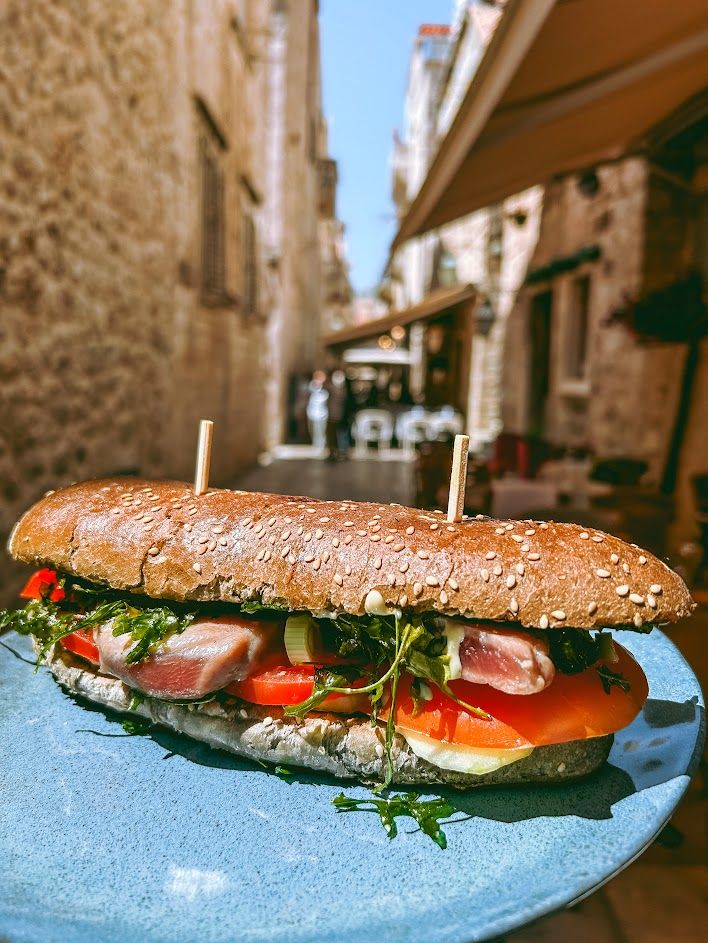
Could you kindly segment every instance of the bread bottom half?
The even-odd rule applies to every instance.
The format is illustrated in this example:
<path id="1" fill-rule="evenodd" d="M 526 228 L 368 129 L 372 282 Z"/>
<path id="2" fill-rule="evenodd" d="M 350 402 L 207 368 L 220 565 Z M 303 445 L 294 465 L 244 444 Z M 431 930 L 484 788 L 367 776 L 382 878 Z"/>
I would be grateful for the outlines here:
<path id="1" fill-rule="evenodd" d="M 113 711 L 138 716 L 159 726 L 240 756 L 273 764 L 298 766 L 337 777 L 367 783 L 381 782 L 384 777 L 384 731 L 382 726 L 372 726 L 368 718 L 321 712 L 309 714 L 302 719 L 284 715 L 281 708 L 255 705 L 233 698 L 197 704 L 176 704 L 147 697 L 131 710 L 132 692 L 122 681 L 100 673 L 56 645 L 46 656 L 46 663 L 57 681 L 67 690 Z M 525 758 L 485 775 L 467 774 L 438 768 L 414 754 L 404 739 L 397 734 L 391 751 L 394 768 L 393 782 L 398 785 L 445 785 L 463 789 L 486 786 L 531 783 L 557 783 L 588 776 L 606 761 L 613 739 L 613 735 L 539 747 Z"/>

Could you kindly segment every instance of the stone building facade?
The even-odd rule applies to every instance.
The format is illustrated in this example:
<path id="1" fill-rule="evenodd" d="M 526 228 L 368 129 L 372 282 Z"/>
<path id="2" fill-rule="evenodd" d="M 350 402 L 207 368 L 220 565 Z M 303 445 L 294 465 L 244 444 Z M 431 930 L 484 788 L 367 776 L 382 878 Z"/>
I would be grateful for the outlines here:
<path id="1" fill-rule="evenodd" d="M 56 0 L 8 0 L 0 9 L 0 535 L 4 537 L 20 511 L 45 490 L 80 478 L 126 471 L 190 478 L 199 417 L 216 420 L 211 479 L 220 484 L 282 434 L 286 372 L 314 364 L 320 301 L 317 188 L 321 115 L 316 0 L 206 0 L 197 4 L 178 0 Z"/>

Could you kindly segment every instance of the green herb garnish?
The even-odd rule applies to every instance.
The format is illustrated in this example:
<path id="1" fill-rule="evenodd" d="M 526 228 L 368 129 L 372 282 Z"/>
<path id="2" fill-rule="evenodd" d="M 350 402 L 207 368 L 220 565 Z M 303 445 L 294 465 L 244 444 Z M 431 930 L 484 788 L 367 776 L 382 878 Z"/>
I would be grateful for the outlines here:
<path id="1" fill-rule="evenodd" d="M 128 735 L 143 735 L 150 731 L 152 726 L 150 722 L 144 720 L 131 718 L 124 718 L 121 722 L 121 726 Z"/>
<path id="2" fill-rule="evenodd" d="M 422 831 L 427 835 L 442 849 L 447 848 L 447 839 L 441 828 L 441 820 L 448 818 L 455 810 L 452 804 L 442 797 L 421 801 L 418 793 L 413 792 L 396 795 L 387 798 L 355 799 L 346 796 L 342 793 L 334 798 L 332 802 L 338 812 L 364 811 L 377 812 L 390 840 L 397 835 L 396 818 L 402 816 L 411 817 L 416 821 Z"/>
<path id="3" fill-rule="evenodd" d="M 596 668 L 598 674 L 602 683 L 603 688 L 606 694 L 610 694 L 611 690 L 613 686 L 619 687 L 625 693 L 629 691 L 631 686 L 629 681 L 620 673 L 614 672 L 604 665 Z"/>

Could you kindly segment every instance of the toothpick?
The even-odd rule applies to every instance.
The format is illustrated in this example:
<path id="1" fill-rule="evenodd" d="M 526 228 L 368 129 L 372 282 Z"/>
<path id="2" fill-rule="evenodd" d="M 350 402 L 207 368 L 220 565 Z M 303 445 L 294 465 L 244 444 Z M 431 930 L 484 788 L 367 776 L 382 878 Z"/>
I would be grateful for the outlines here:
<path id="1" fill-rule="evenodd" d="M 213 427 L 212 420 L 200 420 L 195 475 L 194 490 L 196 495 L 204 494 L 208 489 L 211 455 L 211 450 Z"/>
<path id="2" fill-rule="evenodd" d="M 447 518 L 448 522 L 452 523 L 461 521 L 464 508 L 465 493 L 467 470 L 469 443 L 469 437 L 465 435 L 455 435 L 450 484 Z"/>

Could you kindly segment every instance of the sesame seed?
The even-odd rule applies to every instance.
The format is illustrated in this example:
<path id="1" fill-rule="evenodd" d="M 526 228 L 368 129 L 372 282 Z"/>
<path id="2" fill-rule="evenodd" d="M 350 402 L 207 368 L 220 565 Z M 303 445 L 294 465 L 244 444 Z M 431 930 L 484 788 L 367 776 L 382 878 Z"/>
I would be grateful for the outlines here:
<path id="1" fill-rule="evenodd" d="M 622 565 L 622 569 L 624 573 L 628 575 L 630 572 L 630 568 L 628 564 L 627 563 L 623 563 Z"/>
<path id="2" fill-rule="evenodd" d="M 525 572 L 525 568 L 523 563 L 517 563 L 515 566 L 516 572 L 521 576 L 523 576 Z"/>
<path id="3" fill-rule="evenodd" d="M 533 552 L 528 554 L 528 560 L 532 561 L 536 561 L 540 559 L 540 554 L 536 552 Z"/>
<path id="4" fill-rule="evenodd" d="M 516 578 L 512 573 L 506 579 L 506 584 L 507 588 L 512 589 L 516 584 Z"/>
<path id="5" fill-rule="evenodd" d="M 405 546 L 403 543 L 397 543 L 393 545 L 392 550 L 395 552 L 399 552 L 403 550 Z"/>
<path id="6" fill-rule="evenodd" d="M 401 573 L 406 573 L 409 568 L 409 562 L 407 561 L 403 561 L 399 566 L 398 568 Z"/>
<path id="7" fill-rule="evenodd" d="M 308 531 L 304 534 L 303 538 L 304 542 L 309 542 L 312 538 L 312 532 Z"/>
<path id="8" fill-rule="evenodd" d="M 494 575 L 498 576 L 502 575 L 503 569 L 502 571 L 502 567 L 500 564 L 496 564 L 493 569 L 492 571 Z"/>
<path id="9" fill-rule="evenodd" d="M 394 585 L 395 583 L 396 578 L 394 574 L 389 572 L 386 576 L 387 583 L 390 585 Z"/>
<path id="10" fill-rule="evenodd" d="M 407 594 L 403 593 L 399 598 L 398 602 L 401 607 L 405 607 L 408 603 L 408 598 Z"/>
<path id="11" fill-rule="evenodd" d="M 355 526 L 353 521 L 348 520 L 344 522 L 343 526 L 346 527 L 351 527 Z"/>
<path id="12" fill-rule="evenodd" d="M 647 561 L 647 559 L 644 555 L 640 555 L 638 559 L 639 564 L 642 565 L 646 565 Z"/>
<path id="13" fill-rule="evenodd" d="M 323 531 L 319 528 L 315 530 L 315 538 L 318 539 L 322 539 L 323 535 Z"/>
<path id="14" fill-rule="evenodd" d="M 321 558 L 317 557 L 314 561 L 313 565 L 313 569 L 316 571 L 320 569 L 321 563 Z"/>
<path id="15" fill-rule="evenodd" d="M 456 531 L 456 528 L 451 525 L 447 525 L 446 528 L 447 531 L 453 533 L 457 532 Z"/>
<path id="16" fill-rule="evenodd" d="M 638 605 L 644 605 L 644 597 L 639 594 L 632 592 L 629 596 L 630 601 Z"/>
<path id="17" fill-rule="evenodd" d="M 610 555 L 610 559 L 613 564 L 617 564 L 619 562 L 619 558 L 617 554 L 613 553 Z"/>
<path id="18" fill-rule="evenodd" d="M 528 543 L 524 543 L 520 548 L 520 549 L 522 553 L 526 553 L 529 551 L 530 547 Z"/>
<path id="19" fill-rule="evenodd" d="M 159 548 L 155 546 L 153 546 L 149 548 L 148 553 L 150 556 L 155 556 L 159 554 Z"/>
<path id="20" fill-rule="evenodd" d="M 197 573 L 201 573 L 202 572 L 202 568 L 200 563 L 196 562 L 192 565 L 193 570 L 197 572 Z"/>
<path id="21" fill-rule="evenodd" d="M 320 523 L 327 523 L 330 521 L 330 517 L 326 516 L 319 518 Z"/>
<path id="22" fill-rule="evenodd" d="M 394 538 L 394 537 L 390 535 L 385 537 L 384 542 L 384 543 L 389 544 L 393 542 Z"/>
<path id="23" fill-rule="evenodd" d="M 378 533 L 381 529 L 380 524 L 376 523 L 375 525 L 371 527 L 371 531 L 374 533 Z"/>
<path id="24" fill-rule="evenodd" d="M 451 578 L 447 581 L 449 586 L 453 591 L 458 591 L 459 587 L 459 585 L 455 579 Z"/>
<path id="25" fill-rule="evenodd" d="M 430 525 L 430 530 L 434 530 L 433 531 L 437 530 L 439 526 L 437 523 L 434 523 Z"/>
<path id="26" fill-rule="evenodd" d="M 490 560 L 492 560 L 496 558 L 497 554 L 493 551 L 486 552 L 485 559 Z"/>
<path id="27" fill-rule="evenodd" d="M 539 527 L 544 530 L 546 530 L 550 527 L 549 526 L 547 522 L 543 522 L 539 524 Z"/>
<path id="28" fill-rule="evenodd" d="M 262 719 L 262 724 L 265 728 L 273 724 L 273 717 L 271 716 L 267 716 Z"/>
<path id="29" fill-rule="evenodd" d="M 516 534 L 512 534 L 512 539 L 516 541 L 517 542 L 522 543 L 524 538 L 520 535 Z"/>
<path id="30" fill-rule="evenodd" d="M 290 547 L 289 545 L 285 545 L 281 550 L 280 554 L 282 558 L 288 557 L 287 556 L 290 551 Z"/>
<path id="31" fill-rule="evenodd" d="M 209 537 L 204 535 L 198 538 L 198 543 L 201 544 L 205 544 L 209 541 Z"/>
<path id="32" fill-rule="evenodd" d="M 505 529 L 506 531 L 510 531 L 513 530 L 514 526 L 514 524 L 510 522 L 505 525 Z"/>
<path id="33" fill-rule="evenodd" d="M 351 543 L 353 539 L 352 535 L 348 534 L 347 534 L 344 539 L 345 546 L 346 545 L 352 544 Z"/>
<path id="34" fill-rule="evenodd" d="M 592 536 L 592 538 L 593 542 L 600 543 L 604 542 L 604 537 L 598 534 L 596 534 Z"/>
<path id="35" fill-rule="evenodd" d="M 423 591 L 423 585 L 419 582 L 415 582 L 413 586 L 413 592 L 416 597 L 421 595 Z"/>
<path id="36" fill-rule="evenodd" d="M 339 586 L 343 586 L 343 578 L 340 573 L 335 573 L 333 578 L 335 583 Z"/>
<path id="37" fill-rule="evenodd" d="M 281 536 L 281 540 L 286 540 L 290 537 L 291 533 L 290 529 L 286 529 L 282 531 Z"/>
<path id="38" fill-rule="evenodd" d="M 346 565 L 345 566 L 345 574 L 346 576 L 350 576 L 352 572 L 352 567 L 348 564 Z"/>
<path id="39" fill-rule="evenodd" d="M 562 610 L 555 610 L 550 614 L 555 620 L 559 621 L 563 621 L 567 618 L 566 613 Z"/>
<path id="40" fill-rule="evenodd" d="M 315 558 L 313 553 L 308 553 L 304 558 L 304 562 L 308 563 L 313 562 Z"/>
<path id="41" fill-rule="evenodd" d="M 488 582 L 490 578 L 490 574 L 488 570 L 484 568 L 483 567 L 480 571 L 480 576 L 484 582 Z"/>
<path id="42" fill-rule="evenodd" d="M 541 614 L 539 621 L 539 626 L 543 629 L 547 629 L 549 625 L 549 620 L 547 614 Z"/>
<path id="43" fill-rule="evenodd" d="M 373 565 L 375 569 L 379 570 L 382 566 L 382 558 L 378 557 L 376 557 L 373 561 Z"/>
<path id="44" fill-rule="evenodd" d="M 418 550 L 417 552 L 417 556 L 421 559 L 425 560 L 429 559 L 430 556 L 428 552 L 424 550 Z"/>
<path id="45" fill-rule="evenodd" d="M 374 542 L 377 542 L 381 540 L 381 538 L 379 534 L 375 533 L 369 535 L 370 540 Z"/>
<path id="46" fill-rule="evenodd" d="M 135 520 L 137 520 L 139 521 L 143 519 L 144 515 L 142 512 L 135 516 Z"/>
<path id="47" fill-rule="evenodd" d="M 495 533 L 498 535 L 503 535 L 504 533 L 504 528 L 502 527 L 498 527 L 495 529 Z"/>
<path id="48" fill-rule="evenodd" d="M 412 526 L 407 527 L 406 530 L 406 534 L 411 535 L 415 532 L 415 527 L 411 525 Z"/>
<path id="49" fill-rule="evenodd" d="M 440 601 L 443 605 L 447 605 L 447 604 L 449 600 L 448 594 L 443 589 L 440 593 Z"/>
<path id="50" fill-rule="evenodd" d="M 601 578 L 606 578 L 610 577 L 611 573 L 607 569 L 599 568 L 595 570 L 595 575 Z"/>
<path id="51" fill-rule="evenodd" d="M 336 548 L 340 547 L 340 542 L 338 538 L 336 536 L 332 541 L 332 546 Z"/>
<path id="52" fill-rule="evenodd" d="M 655 595 L 661 595 L 663 590 L 661 584 L 652 584 L 649 591 Z"/>
<path id="53" fill-rule="evenodd" d="M 367 532 L 364 530 L 361 529 L 356 531 L 357 535 L 362 537 L 367 536 Z"/>
<path id="54" fill-rule="evenodd" d="M 589 534 L 586 532 L 584 531 L 580 533 L 580 539 L 586 540 L 589 539 Z"/>
<path id="55" fill-rule="evenodd" d="M 195 507 L 190 507 L 188 510 L 188 514 L 191 516 L 195 515 L 197 512 L 197 508 Z"/>
<path id="56" fill-rule="evenodd" d="M 295 555 L 292 553 L 290 553 L 287 558 L 287 562 L 291 565 L 295 564 L 297 559 Z"/>
<path id="57" fill-rule="evenodd" d="M 647 604 L 649 607 L 654 609 L 657 608 L 657 598 L 651 593 L 647 593 Z"/>
<path id="58" fill-rule="evenodd" d="M 304 508 L 305 512 L 309 514 L 313 514 L 317 512 L 316 511 L 314 508 Z"/>
<path id="59" fill-rule="evenodd" d="M 426 584 L 430 586 L 438 586 L 439 582 L 437 578 L 431 575 L 427 575 L 425 579 Z"/>
<path id="60" fill-rule="evenodd" d="M 121 513 L 121 512 L 120 508 L 116 507 L 111 510 L 111 513 L 116 514 L 116 515 Z"/>
<path id="61" fill-rule="evenodd" d="M 325 564 L 326 563 L 328 562 L 331 556 L 330 552 L 326 549 L 322 555 L 322 560 Z"/>
<path id="62" fill-rule="evenodd" d="M 615 587 L 615 589 L 617 594 L 622 597 L 629 595 L 629 586 L 625 584 L 621 585 Z"/>
<path id="63" fill-rule="evenodd" d="M 216 525 L 211 528 L 211 532 L 218 535 L 219 534 L 223 533 L 224 529 L 223 525 Z"/>
<path id="64" fill-rule="evenodd" d="M 193 525 L 189 523 L 186 523 L 182 526 L 184 526 L 185 531 L 190 532 L 193 530 Z"/>
<path id="65" fill-rule="evenodd" d="M 513 596 L 510 601 L 509 608 L 512 613 L 516 614 L 519 610 L 519 606 L 518 601 Z"/>
<path id="66" fill-rule="evenodd" d="M 525 535 L 528 536 L 532 536 L 536 533 L 535 529 L 531 528 L 525 531 Z"/>
<path id="67" fill-rule="evenodd" d="M 588 604 L 588 615 L 593 615 L 597 610 L 598 606 L 596 602 L 592 601 Z"/>
<path id="68" fill-rule="evenodd" d="M 291 524 L 292 522 L 292 518 L 288 516 L 287 515 L 284 519 L 284 523 L 287 524 Z"/>
<path id="69" fill-rule="evenodd" d="M 207 545 L 207 547 L 209 551 L 213 551 L 216 547 L 216 541 L 211 539 Z"/>
<path id="70" fill-rule="evenodd" d="M 202 555 L 207 552 L 208 546 L 207 548 L 207 544 L 203 544 L 197 548 L 197 554 Z"/>

